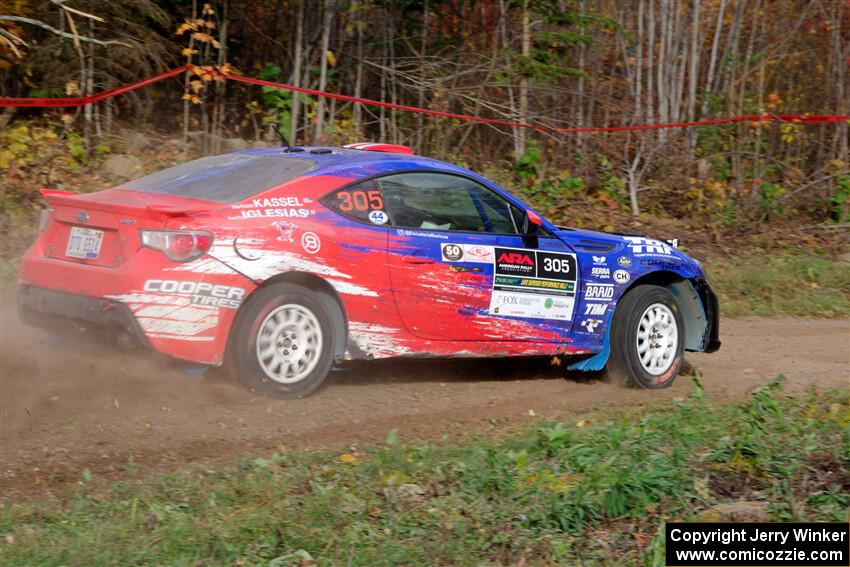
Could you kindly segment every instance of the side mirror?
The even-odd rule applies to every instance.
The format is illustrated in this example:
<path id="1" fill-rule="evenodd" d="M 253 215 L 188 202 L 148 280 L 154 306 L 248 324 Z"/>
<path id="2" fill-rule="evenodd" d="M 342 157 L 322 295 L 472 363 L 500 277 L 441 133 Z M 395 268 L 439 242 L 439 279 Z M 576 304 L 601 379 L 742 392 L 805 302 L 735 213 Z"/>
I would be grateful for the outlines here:
<path id="1" fill-rule="evenodd" d="M 522 234 L 525 246 L 531 248 L 538 248 L 538 233 L 542 221 L 541 217 L 531 210 L 526 210 L 525 212 L 522 229 Z"/>
<path id="2" fill-rule="evenodd" d="M 526 210 L 524 217 L 522 231 L 524 235 L 536 235 L 542 222 L 541 217 L 531 210 Z"/>

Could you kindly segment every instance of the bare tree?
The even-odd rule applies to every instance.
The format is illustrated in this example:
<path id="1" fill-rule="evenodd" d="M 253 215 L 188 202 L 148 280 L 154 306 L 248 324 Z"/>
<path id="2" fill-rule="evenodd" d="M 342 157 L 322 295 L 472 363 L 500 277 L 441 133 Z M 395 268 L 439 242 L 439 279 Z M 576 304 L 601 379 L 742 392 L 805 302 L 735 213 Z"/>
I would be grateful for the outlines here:
<path id="1" fill-rule="evenodd" d="M 327 84 L 327 77 L 328 57 L 331 27 L 332 27 L 334 14 L 334 0 L 324 0 L 324 5 L 320 60 L 320 69 L 319 86 L 318 90 L 325 91 Z M 321 143 L 323 137 L 325 102 L 325 97 L 319 97 L 316 116 L 316 123 L 314 139 L 314 143 Z"/>

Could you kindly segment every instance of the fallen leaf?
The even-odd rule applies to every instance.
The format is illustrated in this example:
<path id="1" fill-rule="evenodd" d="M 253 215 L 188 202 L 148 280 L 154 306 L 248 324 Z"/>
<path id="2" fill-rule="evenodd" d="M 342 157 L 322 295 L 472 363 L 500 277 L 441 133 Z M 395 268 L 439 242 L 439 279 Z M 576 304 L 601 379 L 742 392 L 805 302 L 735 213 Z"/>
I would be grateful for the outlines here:
<path id="1" fill-rule="evenodd" d="M 398 429 L 393 429 L 388 433 L 385 441 L 387 445 L 394 445 L 397 443 L 398 439 Z"/>

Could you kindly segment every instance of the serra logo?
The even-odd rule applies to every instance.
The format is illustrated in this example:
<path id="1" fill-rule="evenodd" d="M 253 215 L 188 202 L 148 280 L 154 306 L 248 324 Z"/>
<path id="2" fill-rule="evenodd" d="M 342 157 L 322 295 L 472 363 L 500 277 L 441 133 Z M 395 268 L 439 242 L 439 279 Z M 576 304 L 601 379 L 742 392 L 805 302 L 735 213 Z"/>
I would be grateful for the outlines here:
<path id="1" fill-rule="evenodd" d="M 518 265 L 525 265 L 532 266 L 534 265 L 533 261 L 530 256 L 521 253 L 513 252 L 509 253 L 503 252 L 497 261 L 500 263 L 504 263 Z"/>

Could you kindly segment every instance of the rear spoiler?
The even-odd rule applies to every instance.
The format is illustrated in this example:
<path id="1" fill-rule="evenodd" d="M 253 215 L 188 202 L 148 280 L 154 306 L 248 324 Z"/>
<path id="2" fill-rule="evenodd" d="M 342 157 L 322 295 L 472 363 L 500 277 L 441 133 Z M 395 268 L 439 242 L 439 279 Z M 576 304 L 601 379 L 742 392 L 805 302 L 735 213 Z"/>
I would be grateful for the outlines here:
<path id="1" fill-rule="evenodd" d="M 38 190 L 42 196 L 48 203 L 52 203 L 54 198 L 64 196 L 71 196 L 75 194 L 69 191 L 54 189 L 42 188 Z"/>
<path id="2" fill-rule="evenodd" d="M 161 220 L 167 218 L 205 214 L 211 211 L 211 207 L 181 206 L 155 204 L 143 206 L 135 206 L 123 204 L 99 201 L 81 200 L 82 195 L 76 194 L 70 191 L 42 188 L 40 193 L 50 205 L 75 207 L 121 213 L 150 218 L 154 220 Z"/>

